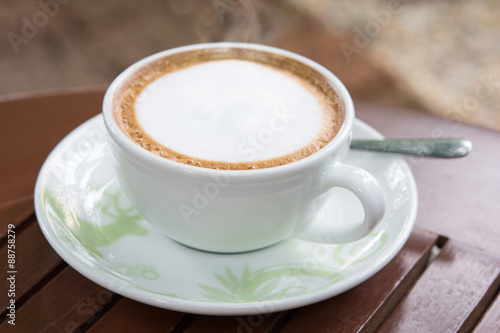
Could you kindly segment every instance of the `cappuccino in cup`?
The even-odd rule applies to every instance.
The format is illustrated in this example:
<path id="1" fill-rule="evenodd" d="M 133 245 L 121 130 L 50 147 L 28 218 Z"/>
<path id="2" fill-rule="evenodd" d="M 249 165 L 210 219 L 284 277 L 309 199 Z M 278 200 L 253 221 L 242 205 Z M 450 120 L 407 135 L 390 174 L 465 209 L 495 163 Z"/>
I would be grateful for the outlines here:
<path id="1" fill-rule="evenodd" d="M 103 103 L 103 118 L 108 134 L 110 154 L 117 179 L 138 212 L 160 232 L 180 243 L 199 250 L 227 253 L 243 252 L 260 249 L 291 237 L 298 237 L 316 242 L 347 243 L 367 236 L 383 217 L 385 209 L 385 194 L 378 180 L 364 169 L 343 163 L 349 148 L 355 116 L 353 103 L 347 90 L 334 74 L 315 62 L 296 54 L 265 45 L 225 42 L 191 45 L 163 51 L 141 60 L 128 68 L 114 80 L 107 90 Z M 332 187 L 343 187 L 360 199 L 365 215 L 363 222 L 353 221 L 344 228 L 326 229 L 314 223 L 317 213 L 328 200 L 326 194 Z M 332 216 L 328 223 L 344 223 L 341 217 Z"/>
<path id="2" fill-rule="evenodd" d="M 112 101 L 113 115 L 120 128 L 133 142 L 154 154 L 176 162 L 210 169 L 241 170 L 269 168 L 297 161 L 315 153 L 328 144 L 336 135 L 344 122 L 344 109 L 337 92 L 325 77 L 302 62 L 270 52 L 245 48 L 217 47 L 184 51 L 155 59 L 140 66 L 119 85 Z"/>

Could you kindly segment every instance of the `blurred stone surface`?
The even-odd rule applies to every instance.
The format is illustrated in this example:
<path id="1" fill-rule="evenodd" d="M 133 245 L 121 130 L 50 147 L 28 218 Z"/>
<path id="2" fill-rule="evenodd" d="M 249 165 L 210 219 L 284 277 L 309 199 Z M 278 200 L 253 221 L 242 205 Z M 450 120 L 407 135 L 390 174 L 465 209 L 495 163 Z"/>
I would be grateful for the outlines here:
<path id="1" fill-rule="evenodd" d="M 500 129 L 500 2 L 495 0 L 458 1 L 452 0 L 439 1 L 381 0 L 343 0 L 339 1 L 317 0 L 290 0 L 295 5 L 309 12 L 320 21 L 329 32 L 335 35 L 350 35 L 350 42 L 338 46 L 343 48 L 347 60 L 363 57 L 370 61 L 396 80 L 398 87 L 420 102 L 426 110 L 446 117 L 495 129 Z"/>
<path id="2" fill-rule="evenodd" d="M 158 0 L 143 2 L 128 0 L 106 0 L 95 2 L 76 0 L 3 0 L 0 4 L 0 94 L 73 87 L 106 86 L 124 69 L 139 59 L 156 52 L 177 46 L 201 42 L 228 41 L 254 42 L 278 46 L 307 56 L 332 70 L 346 85 L 354 99 L 385 104 L 423 108 L 433 112 L 489 127 L 500 129 L 499 110 L 500 75 L 497 64 L 500 51 L 498 21 L 499 6 L 495 0 L 427 2 L 397 2 L 400 6 L 391 12 L 388 6 L 395 1 L 363 0 Z M 366 41 L 357 36 L 357 31 L 363 32 L 368 25 Z M 489 81 L 491 92 L 487 97 L 482 84 Z M 390 17 L 384 19 L 383 10 L 389 11 Z M 483 95 L 476 97 L 478 88 Z M 377 32 L 376 23 L 382 28 Z"/>

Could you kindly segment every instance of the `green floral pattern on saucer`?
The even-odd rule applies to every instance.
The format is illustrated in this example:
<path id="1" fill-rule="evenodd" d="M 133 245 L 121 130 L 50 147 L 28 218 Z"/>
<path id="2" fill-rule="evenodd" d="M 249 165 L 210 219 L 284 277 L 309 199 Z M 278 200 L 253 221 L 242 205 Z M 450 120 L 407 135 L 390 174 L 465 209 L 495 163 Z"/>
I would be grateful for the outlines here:
<path id="1" fill-rule="evenodd" d="M 320 285 L 322 288 L 326 288 L 348 277 L 349 273 L 336 270 L 329 267 L 310 267 L 294 264 L 277 265 L 251 271 L 247 263 L 239 277 L 226 265 L 224 275 L 218 274 L 214 274 L 220 284 L 217 286 L 212 286 L 201 284 L 198 285 L 203 290 L 202 295 L 211 300 L 223 302 L 245 302 L 252 301 L 275 300 L 310 293 L 312 290 L 304 283 L 299 282 L 313 279 L 317 280 L 314 286 Z M 317 291 L 316 287 L 313 291 Z"/>
<path id="2" fill-rule="evenodd" d="M 112 244 L 119 239 L 127 235 L 144 236 L 148 234 L 148 231 L 140 226 L 137 222 L 141 217 L 132 205 L 124 208 L 120 205 L 120 197 L 124 196 L 121 189 L 113 193 L 106 191 L 103 192 L 103 197 L 97 203 L 101 214 L 105 215 L 111 219 L 110 223 L 103 224 L 93 223 L 77 215 L 74 210 L 63 204 L 61 200 L 48 188 L 44 188 L 42 199 L 47 216 L 49 216 L 56 222 L 69 231 L 66 236 L 79 243 L 83 248 L 94 256 L 100 258 L 102 255 L 97 248 L 107 246 Z"/>
<path id="3" fill-rule="evenodd" d="M 333 257 L 335 261 L 344 266 L 347 265 L 353 265 L 358 264 L 372 257 L 384 248 L 389 237 L 383 232 L 372 232 L 371 234 L 361 240 L 356 242 L 343 244 L 336 246 L 333 252 Z"/>
<path id="4" fill-rule="evenodd" d="M 156 271 L 156 267 L 143 265 L 144 264 L 131 265 L 127 263 L 116 263 L 111 269 L 120 273 L 125 276 L 129 278 L 133 278 L 138 277 L 149 280 L 157 280 L 160 276 Z"/>

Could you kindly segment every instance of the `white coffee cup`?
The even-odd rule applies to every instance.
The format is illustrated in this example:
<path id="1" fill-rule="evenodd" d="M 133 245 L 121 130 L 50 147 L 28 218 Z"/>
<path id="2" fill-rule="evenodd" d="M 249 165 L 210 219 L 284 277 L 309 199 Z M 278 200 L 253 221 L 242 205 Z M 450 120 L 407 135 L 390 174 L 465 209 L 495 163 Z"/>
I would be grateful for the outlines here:
<path id="1" fill-rule="evenodd" d="M 306 238 L 313 241 L 326 241 L 340 243 L 355 241 L 369 234 L 382 218 L 385 212 L 385 195 L 379 182 L 369 173 L 361 168 L 342 163 L 349 148 L 355 115 L 353 103 L 349 93 L 339 79 L 324 67 L 302 56 L 280 49 L 263 45 L 240 43 L 209 43 L 181 47 L 161 52 L 146 58 L 131 66 L 115 79 L 107 90 L 103 104 L 104 119 L 109 135 L 109 144 L 118 178 L 125 192 L 141 214 L 159 231 L 176 241 L 193 248 L 208 251 L 230 253 L 249 251 L 266 247 L 291 237 Z M 326 146 L 313 154 L 295 162 L 269 168 L 250 170 L 218 170 L 179 163 L 156 155 L 134 143 L 120 128 L 113 115 L 111 104 L 120 84 L 139 68 L 154 60 L 168 55 L 187 51 L 221 46 L 245 48 L 269 52 L 299 61 L 323 75 L 336 90 L 341 99 L 345 112 L 345 119 L 339 132 Z M 363 223 L 352 228 L 325 235 L 323 230 L 315 230 L 310 224 L 326 200 L 325 192 L 334 187 L 342 187 L 354 193 L 362 203 L 365 215 Z M 343 223 L 333 217 L 330 223 Z"/>

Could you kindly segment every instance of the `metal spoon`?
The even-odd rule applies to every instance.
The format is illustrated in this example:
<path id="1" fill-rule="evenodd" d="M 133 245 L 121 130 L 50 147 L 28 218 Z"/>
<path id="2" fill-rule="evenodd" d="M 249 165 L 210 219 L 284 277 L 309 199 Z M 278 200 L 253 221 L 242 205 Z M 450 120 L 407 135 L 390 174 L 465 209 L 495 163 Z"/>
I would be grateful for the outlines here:
<path id="1" fill-rule="evenodd" d="M 400 139 L 378 140 L 352 140 L 350 147 L 353 149 L 383 152 L 421 157 L 454 158 L 466 156 L 472 150 L 472 144 L 470 140 L 455 138 L 440 138 L 436 139 Z"/>

